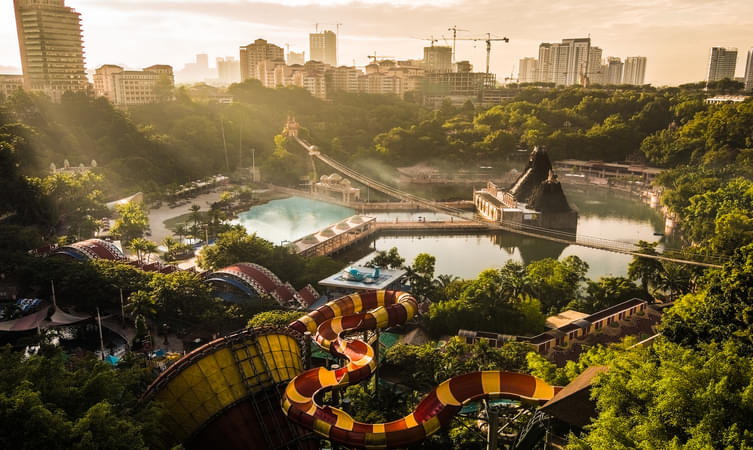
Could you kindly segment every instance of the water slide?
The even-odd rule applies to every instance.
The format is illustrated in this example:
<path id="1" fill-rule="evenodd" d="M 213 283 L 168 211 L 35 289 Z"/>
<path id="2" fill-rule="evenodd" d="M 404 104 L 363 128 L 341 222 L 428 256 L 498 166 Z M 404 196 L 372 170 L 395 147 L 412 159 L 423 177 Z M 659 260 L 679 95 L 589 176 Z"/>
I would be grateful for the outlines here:
<path id="1" fill-rule="evenodd" d="M 406 447 L 420 442 L 443 426 L 448 424 L 464 403 L 488 397 L 502 397 L 520 399 L 543 403 L 551 399 L 558 389 L 531 375 L 499 371 L 474 372 L 453 377 L 440 384 L 423 399 L 412 413 L 398 420 L 386 423 L 372 424 L 358 422 L 343 410 L 318 403 L 315 398 L 319 392 L 356 383 L 367 378 L 375 368 L 374 351 L 367 343 L 357 339 L 344 340 L 341 334 L 387 327 L 404 323 L 417 314 L 418 306 L 416 300 L 408 293 L 396 291 L 373 291 L 360 294 L 352 294 L 332 301 L 294 322 L 288 326 L 301 333 L 308 331 L 312 333 L 318 345 L 338 357 L 347 358 L 349 364 L 336 370 L 330 370 L 320 367 L 305 371 L 290 381 L 283 396 L 282 407 L 286 415 L 296 423 L 330 440 L 347 446 L 361 448 L 385 448 Z"/>

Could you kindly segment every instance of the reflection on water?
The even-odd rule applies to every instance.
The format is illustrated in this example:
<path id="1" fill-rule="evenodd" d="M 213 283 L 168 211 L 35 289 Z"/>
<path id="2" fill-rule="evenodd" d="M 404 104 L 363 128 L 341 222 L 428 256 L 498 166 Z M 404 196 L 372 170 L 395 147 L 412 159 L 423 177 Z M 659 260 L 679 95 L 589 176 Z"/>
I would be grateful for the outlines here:
<path id="1" fill-rule="evenodd" d="M 353 209 L 319 201 L 296 197 L 291 197 L 286 199 L 274 200 L 262 205 L 253 207 L 248 211 L 241 213 L 233 223 L 238 223 L 244 226 L 248 233 L 253 233 L 278 245 L 283 241 L 293 241 L 340 221 L 355 214 Z"/>
<path id="2" fill-rule="evenodd" d="M 589 264 L 588 276 L 592 278 L 609 275 L 626 276 L 630 256 L 606 251 L 559 243 L 502 232 L 474 235 L 383 235 L 372 242 L 372 251 L 363 250 L 357 255 L 347 254 L 363 262 L 371 258 L 373 250 L 386 250 L 396 246 L 400 254 L 410 263 L 418 253 L 427 252 L 437 257 L 436 274 L 451 274 L 466 278 L 476 277 L 485 268 L 502 266 L 509 258 L 525 264 L 548 257 L 560 259 L 572 255 L 577 255 Z M 627 242 L 661 240 L 654 233 L 663 231 L 663 220 L 661 215 L 636 199 L 602 189 L 580 190 L 567 188 L 568 201 L 580 212 L 577 234 Z M 247 230 L 275 243 L 295 240 L 354 214 L 352 209 L 304 198 L 293 197 L 286 199 L 272 201 L 241 214 L 236 222 L 244 225 Z M 450 219 L 446 215 L 429 212 L 400 211 L 373 214 L 380 221 L 419 221 L 442 221 Z"/>

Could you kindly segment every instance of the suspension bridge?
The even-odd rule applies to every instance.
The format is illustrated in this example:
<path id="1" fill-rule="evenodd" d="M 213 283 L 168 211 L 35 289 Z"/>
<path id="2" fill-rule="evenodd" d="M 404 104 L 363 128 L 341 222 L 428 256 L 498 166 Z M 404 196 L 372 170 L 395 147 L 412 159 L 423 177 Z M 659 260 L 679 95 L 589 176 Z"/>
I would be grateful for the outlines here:
<path id="1" fill-rule="evenodd" d="M 287 135 L 294 140 L 308 152 L 313 168 L 315 158 L 346 176 L 370 188 L 383 193 L 402 202 L 410 202 L 428 210 L 445 214 L 466 221 L 472 221 L 483 225 L 489 229 L 511 232 L 526 236 L 543 239 L 569 245 L 574 245 L 663 261 L 712 268 L 721 268 L 727 258 L 719 255 L 703 255 L 704 261 L 688 259 L 685 255 L 671 251 L 655 254 L 649 254 L 638 251 L 635 243 L 626 242 L 591 236 L 587 236 L 565 231 L 504 221 L 498 221 L 492 222 L 480 219 L 472 213 L 408 193 L 367 176 L 320 152 L 316 146 L 310 144 L 299 137 L 297 132 L 298 126 L 295 122 L 289 122 L 286 128 Z"/>

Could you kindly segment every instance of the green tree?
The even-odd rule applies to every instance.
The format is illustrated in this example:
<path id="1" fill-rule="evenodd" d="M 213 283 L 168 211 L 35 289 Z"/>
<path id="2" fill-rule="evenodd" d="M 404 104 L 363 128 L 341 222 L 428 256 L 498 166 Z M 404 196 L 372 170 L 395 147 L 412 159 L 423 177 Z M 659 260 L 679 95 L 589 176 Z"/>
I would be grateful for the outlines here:
<path id="1" fill-rule="evenodd" d="M 270 257 L 273 248 L 273 244 L 257 236 L 256 234 L 248 235 L 242 227 L 237 227 L 229 231 L 220 234 L 214 244 L 209 246 L 204 247 L 199 256 L 198 261 L 199 266 L 205 269 L 213 270 L 231 265 L 238 262 L 253 262 L 265 266 Z"/>
<path id="2" fill-rule="evenodd" d="M 586 295 L 582 298 L 571 303 L 570 307 L 585 313 L 594 313 L 633 298 L 641 298 L 645 295 L 645 291 L 640 288 L 631 280 L 623 277 L 602 277 L 597 281 L 587 280 Z"/>
<path id="3" fill-rule="evenodd" d="M 112 411 L 112 405 L 106 402 L 100 402 L 91 407 L 82 418 L 78 420 L 73 428 L 73 435 L 77 442 L 73 448 L 79 450 L 108 449 L 120 449 L 124 450 L 135 449 L 147 449 L 139 427 L 133 421 L 123 418 L 116 412 Z"/>
<path id="4" fill-rule="evenodd" d="M 284 327 L 306 314 L 302 311 L 271 310 L 273 311 L 267 311 L 256 314 L 248 323 L 249 328 L 269 326 L 278 327 Z"/>
<path id="5" fill-rule="evenodd" d="M 399 255 L 397 247 L 393 247 L 387 251 L 377 251 L 375 256 L 364 265 L 367 267 L 380 267 L 390 269 L 398 269 L 402 267 L 405 261 L 406 260 Z"/>
<path id="6" fill-rule="evenodd" d="M 116 206 L 116 210 L 119 216 L 116 220 L 114 225 L 111 230 L 112 234 L 121 238 L 127 246 L 133 239 L 142 237 L 149 225 L 148 216 L 142 204 L 134 202 L 128 202 L 128 203 Z"/>
<path id="7" fill-rule="evenodd" d="M 628 264 L 628 277 L 632 280 L 640 280 L 643 292 L 649 295 L 649 286 L 656 286 L 660 283 L 663 271 L 662 263 L 657 259 L 638 256 L 634 256 L 632 261 Z M 649 255 L 659 255 L 656 251 L 657 242 L 652 243 L 641 240 L 636 245 L 638 254 Z"/>
<path id="8" fill-rule="evenodd" d="M 429 298 L 433 289 L 433 285 L 434 273 L 436 261 L 435 257 L 426 253 L 419 253 L 414 259 L 412 266 L 406 268 L 408 272 L 407 275 L 410 281 L 412 293 L 420 298 Z"/>
<path id="9" fill-rule="evenodd" d="M 527 266 L 526 272 L 532 294 L 541 302 L 543 311 L 547 313 L 557 313 L 573 300 L 578 299 L 581 294 L 582 283 L 586 280 L 585 276 L 589 265 L 576 256 L 569 256 L 561 261 L 549 258 L 533 262 Z"/>
<path id="10" fill-rule="evenodd" d="M 609 370 L 599 378 L 592 394 L 599 413 L 583 438 L 572 441 L 569 448 L 747 448 L 753 445 L 752 423 L 753 413 L 750 398 L 753 381 L 753 360 L 739 356 L 733 343 L 703 346 L 699 349 L 687 349 L 675 344 L 658 342 L 649 350 L 639 350 L 617 355 Z"/>

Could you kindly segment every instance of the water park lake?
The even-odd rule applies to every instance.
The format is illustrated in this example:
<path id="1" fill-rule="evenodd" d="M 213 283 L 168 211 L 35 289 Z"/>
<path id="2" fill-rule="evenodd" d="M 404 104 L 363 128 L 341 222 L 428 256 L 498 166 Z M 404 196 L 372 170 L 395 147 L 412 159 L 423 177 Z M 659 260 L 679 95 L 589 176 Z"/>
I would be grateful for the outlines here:
<path id="1" fill-rule="evenodd" d="M 595 279 L 604 276 L 625 276 L 631 256 L 600 250 L 565 244 L 503 232 L 461 235 L 421 234 L 380 235 L 370 241 L 372 250 L 387 250 L 395 246 L 408 263 L 419 253 L 429 253 L 437 258 L 435 274 L 450 274 L 465 278 L 474 278 L 484 269 L 501 266 L 509 259 L 525 263 L 549 257 L 561 259 L 574 254 L 589 264 L 588 276 Z M 578 235 L 597 237 L 628 242 L 661 240 L 654 233 L 662 232 L 664 223 L 661 214 L 635 198 L 605 189 L 593 189 L 583 190 L 567 187 L 566 192 L 569 201 L 579 212 Z M 293 241 L 357 213 L 353 209 L 310 199 L 290 197 L 254 207 L 238 216 L 235 222 L 243 225 L 248 231 L 279 245 L 287 241 Z M 419 217 L 427 221 L 448 219 L 444 215 L 425 211 L 409 212 L 369 213 L 380 221 L 417 221 Z M 373 256 L 373 251 L 366 251 L 352 257 L 364 263 Z"/>

